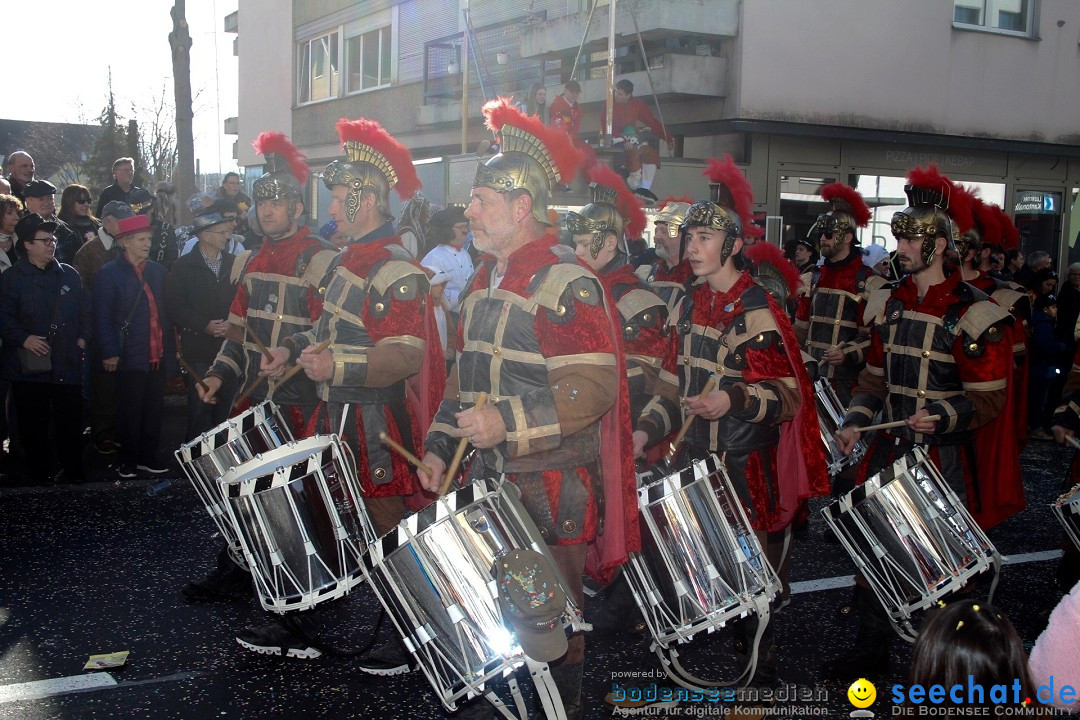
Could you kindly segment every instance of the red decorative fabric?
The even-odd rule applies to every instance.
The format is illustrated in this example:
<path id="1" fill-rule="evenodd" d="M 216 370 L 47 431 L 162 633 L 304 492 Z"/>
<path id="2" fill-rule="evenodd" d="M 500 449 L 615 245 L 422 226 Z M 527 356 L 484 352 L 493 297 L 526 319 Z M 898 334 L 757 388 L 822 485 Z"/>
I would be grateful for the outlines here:
<path id="1" fill-rule="evenodd" d="M 140 265 L 134 267 L 138 280 L 147 299 L 149 307 L 149 350 L 148 357 L 150 366 L 155 369 L 161 362 L 164 352 L 163 333 L 157 303 L 155 297 L 148 284 L 143 280 L 143 274 L 147 261 L 143 261 Z"/>
<path id="2" fill-rule="evenodd" d="M 670 282 L 682 284 L 686 283 L 694 273 L 688 261 L 684 259 L 671 269 L 663 262 L 658 263 L 658 267 L 654 280 L 656 282 Z"/>
<path id="3" fill-rule="evenodd" d="M 275 241 L 267 239 L 247 265 L 245 273 L 265 273 L 295 276 L 298 261 L 303 253 L 310 248 L 319 245 L 319 241 L 309 235 L 307 227 L 302 227 L 290 238 Z M 247 317 L 248 301 L 246 290 L 242 282 L 238 287 L 230 312 L 238 317 L 243 318 Z M 309 296 L 308 304 L 312 322 L 316 321 L 322 312 L 322 301 L 313 291 Z"/>

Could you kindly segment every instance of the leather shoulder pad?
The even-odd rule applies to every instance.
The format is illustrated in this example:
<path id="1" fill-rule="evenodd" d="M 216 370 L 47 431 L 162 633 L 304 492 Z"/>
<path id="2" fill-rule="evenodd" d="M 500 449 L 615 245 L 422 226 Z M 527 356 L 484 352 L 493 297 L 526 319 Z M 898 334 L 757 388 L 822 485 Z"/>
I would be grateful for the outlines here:
<path id="1" fill-rule="evenodd" d="M 571 289 L 575 300 L 591 305 L 600 303 L 602 296 L 602 289 L 598 280 L 589 270 L 577 263 L 575 258 L 574 263 L 566 262 L 558 263 L 544 268 L 545 272 L 538 272 L 536 278 L 538 282 L 532 297 L 533 301 L 549 310 L 556 310 L 567 291 Z"/>
<path id="2" fill-rule="evenodd" d="M 253 250 L 246 250 L 235 257 L 230 274 L 230 283 L 234 285 L 238 284 L 253 254 Z"/>
<path id="3" fill-rule="evenodd" d="M 962 332 L 972 339 L 979 339 L 985 332 L 987 341 L 999 341 L 1004 333 L 1001 328 L 1012 323 L 1012 318 L 1007 309 L 987 299 L 975 303 L 970 306 L 956 324 L 956 332 Z"/>
<path id="4" fill-rule="evenodd" d="M 768 291 L 759 285 L 755 284 L 742 293 L 741 297 L 744 310 L 747 311 L 756 310 L 769 307 L 768 298 Z"/>
<path id="5" fill-rule="evenodd" d="M 392 295 L 396 299 L 411 299 L 415 297 L 417 292 L 428 287 L 428 278 L 424 270 L 413 261 L 390 259 L 376 265 L 372 270 L 369 281 L 369 286 L 372 293 L 381 296 Z"/>
<path id="6" fill-rule="evenodd" d="M 317 252 L 313 253 L 308 260 L 305 268 L 301 277 L 303 284 L 317 288 L 320 294 L 324 293 L 328 274 L 340 254 L 336 248 L 332 250 L 316 248 Z"/>

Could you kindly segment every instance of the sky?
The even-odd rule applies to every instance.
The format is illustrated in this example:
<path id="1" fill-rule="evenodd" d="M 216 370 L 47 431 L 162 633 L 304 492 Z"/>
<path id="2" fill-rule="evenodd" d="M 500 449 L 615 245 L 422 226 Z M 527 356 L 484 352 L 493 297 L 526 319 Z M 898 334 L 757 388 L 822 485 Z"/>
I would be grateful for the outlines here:
<path id="1" fill-rule="evenodd" d="M 52 0 L 46 3 L 5 0 L 0 8 L 0 22 L 5 28 L 4 56 L 9 59 L 42 58 L 45 62 L 32 71 L 9 65 L 21 77 L 31 80 L 9 85 L 0 102 L 0 118 L 58 122 L 93 123 L 107 103 L 109 67 L 117 110 L 127 120 L 133 118 L 144 124 L 147 111 L 164 92 L 170 108 L 173 104 L 172 59 L 168 39 L 172 26 L 170 11 L 174 0 Z M 192 39 L 191 58 L 195 155 L 203 173 L 236 170 L 231 148 L 236 137 L 223 133 L 224 119 L 238 114 L 237 58 L 233 54 L 234 33 L 224 33 L 224 17 L 237 9 L 238 0 L 186 0 L 186 14 Z M 47 34 L 29 29 L 47 27 Z"/>

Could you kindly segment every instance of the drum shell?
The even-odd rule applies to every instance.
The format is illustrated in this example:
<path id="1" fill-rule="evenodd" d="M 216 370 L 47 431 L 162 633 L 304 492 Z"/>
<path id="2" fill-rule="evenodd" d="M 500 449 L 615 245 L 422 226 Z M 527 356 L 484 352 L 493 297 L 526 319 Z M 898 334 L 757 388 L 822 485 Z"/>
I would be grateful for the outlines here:
<path id="1" fill-rule="evenodd" d="M 290 427 L 274 403 L 267 401 L 251 408 L 219 425 L 196 439 L 181 446 L 174 454 L 203 503 L 208 513 L 229 545 L 230 552 L 236 561 L 243 560 L 236 531 L 228 516 L 225 500 L 219 486 L 219 479 L 228 471 L 254 458 L 260 454 L 279 447 L 293 440 Z"/>
<path id="2" fill-rule="evenodd" d="M 845 410 L 830 382 L 826 379 L 819 379 L 813 383 L 821 437 L 830 476 L 834 477 L 848 467 L 857 466 L 866 455 L 867 447 L 865 440 L 861 439 L 856 443 L 850 454 L 842 453 L 834 434 L 843 427 Z"/>
<path id="3" fill-rule="evenodd" d="M 674 474 L 647 481 L 637 492 L 642 519 L 643 552 L 632 555 L 626 574 L 655 640 L 665 648 L 673 641 L 685 642 L 702 630 L 710 632 L 755 608 L 755 599 L 767 605 L 780 591 L 780 582 L 766 558 L 722 463 L 714 455 Z"/>
<path id="4" fill-rule="evenodd" d="M 521 664 L 525 659 L 509 624 L 503 622 L 496 595 L 495 560 L 514 547 L 548 552 L 538 529 L 522 506 L 518 489 L 511 483 L 481 478 L 411 516 L 369 546 L 369 582 L 445 707 L 453 711 L 459 699 L 473 696 L 483 683 Z M 572 625 L 581 617 L 568 592 L 564 625 Z"/>
<path id="5" fill-rule="evenodd" d="M 902 458 L 822 510 L 822 514 L 894 620 L 907 621 L 915 611 L 926 608 L 943 596 L 958 589 L 974 576 L 990 567 L 998 552 L 922 450 L 917 447 L 912 455 Z"/>
<path id="6" fill-rule="evenodd" d="M 277 612 L 308 609 L 320 603 L 346 594 L 362 580 L 366 543 L 374 536 L 364 507 L 359 485 L 350 461 L 336 436 L 316 436 L 269 451 L 227 472 L 220 482 L 227 501 L 227 510 L 252 573 L 259 598 L 264 609 Z"/>
<path id="7" fill-rule="evenodd" d="M 1050 505 L 1055 516 L 1076 548 L 1080 551 L 1080 484 L 1073 487 Z"/>

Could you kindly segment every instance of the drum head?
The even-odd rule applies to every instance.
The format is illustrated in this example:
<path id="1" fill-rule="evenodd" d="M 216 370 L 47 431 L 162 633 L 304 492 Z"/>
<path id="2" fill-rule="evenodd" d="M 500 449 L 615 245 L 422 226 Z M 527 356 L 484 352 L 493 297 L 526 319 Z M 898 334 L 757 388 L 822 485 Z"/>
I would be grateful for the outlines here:
<path id="1" fill-rule="evenodd" d="M 270 450 L 243 464 L 224 473 L 220 481 L 224 486 L 241 485 L 259 479 L 268 479 L 265 490 L 281 482 L 288 482 L 292 468 L 297 465 L 305 465 L 310 456 L 320 454 L 335 443 L 327 436 L 314 436 Z M 306 470 L 300 469 L 299 474 L 305 474 Z"/>

